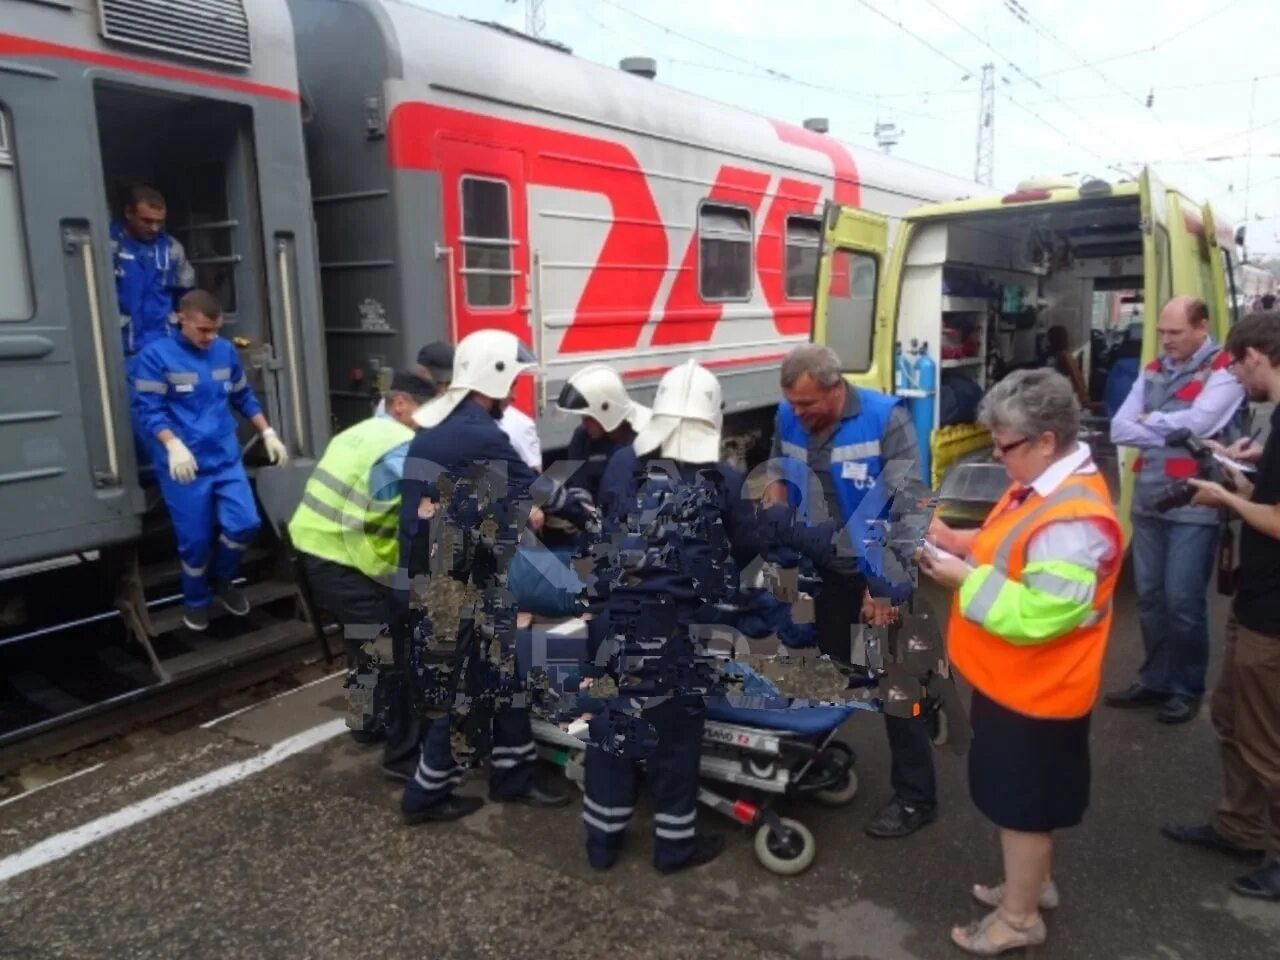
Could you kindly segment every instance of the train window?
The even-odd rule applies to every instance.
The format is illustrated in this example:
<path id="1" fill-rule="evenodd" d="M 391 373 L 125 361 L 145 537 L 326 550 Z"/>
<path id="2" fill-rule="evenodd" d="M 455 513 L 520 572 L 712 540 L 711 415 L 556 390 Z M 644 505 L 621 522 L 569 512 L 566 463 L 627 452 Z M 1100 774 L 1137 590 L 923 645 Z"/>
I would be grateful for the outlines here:
<path id="1" fill-rule="evenodd" d="M 461 181 L 462 201 L 462 233 L 463 263 L 460 271 L 464 278 L 466 302 L 469 307 L 488 308 L 512 307 L 514 301 L 514 281 L 513 256 L 515 242 L 512 238 L 508 184 L 498 180 L 463 177 Z"/>
<path id="2" fill-rule="evenodd" d="M 1236 286 L 1231 253 L 1224 247 L 1219 249 L 1222 256 L 1228 307 L 1228 325 L 1233 324 L 1241 320 L 1241 298 L 1237 291 Z"/>
<path id="3" fill-rule="evenodd" d="M 0 321 L 28 320 L 34 312 L 29 274 L 29 264 L 22 219 L 15 157 L 7 113 L 0 107 Z"/>
<path id="4" fill-rule="evenodd" d="M 826 317 L 826 343 L 839 356 L 843 370 L 847 372 L 864 372 L 870 369 L 873 352 L 874 322 L 878 267 L 878 261 L 871 255 L 846 249 L 837 249 L 832 253 Z"/>
<path id="5" fill-rule="evenodd" d="M 751 213 L 748 209 L 705 202 L 699 209 L 699 294 L 704 301 L 737 301 L 749 299 L 752 291 L 753 267 L 753 234 Z"/>
<path id="6" fill-rule="evenodd" d="M 788 299 L 812 299 L 815 291 L 821 233 L 821 219 L 814 217 L 788 216 L 785 229 L 785 269 L 784 292 Z"/>

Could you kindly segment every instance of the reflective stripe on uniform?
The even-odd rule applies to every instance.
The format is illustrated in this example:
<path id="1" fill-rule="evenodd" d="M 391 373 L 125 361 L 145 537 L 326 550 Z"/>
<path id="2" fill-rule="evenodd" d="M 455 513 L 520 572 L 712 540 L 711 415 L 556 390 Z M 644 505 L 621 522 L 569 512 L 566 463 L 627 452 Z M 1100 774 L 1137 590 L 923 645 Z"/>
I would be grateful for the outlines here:
<path id="1" fill-rule="evenodd" d="M 830 459 L 834 462 L 865 459 L 879 456 L 881 452 L 881 444 L 879 440 L 861 442 L 832 447 Z"/>
<path id="2" fill-rule="evenodd" d="M 1089 573 L 1090 580 L 1076 580 L 1053 571 L 1039 569 L 1023 571 L 1022 581 L 1024 585 L 1061 599 L 1083 605 L 1091 602 L 1095 592 L 1096 582 Z"/>
<path id="3" fill-rule="evenodd" d="M 241 378 L 234 383 L 231 388 L 231 392 L 240 392 L 248 388 L 248 384 L 247 377 L 242 374 Z"/>
<path id="4" fill-rule="evenodd" d="M 211 374 L 213 381 L 225 381 L 230 379 L 231 373 L 231 367 L 222 367 L 211 370 Z"/>
<path id="5" fill-rule="evenodd" d="M 248 545 L 236 542 L 228 537 L 224 532 L 219 535 L 219 542 L 228 548 L 233 550 L 242 551 L 247 550 Z"/>
<path id="6" fill-rule="evenodd" d="M 313 470 L 312 478 L 341 497 L 356 509 L 365 510 L 379 502 L 346 484 L 329 472 L 318 467 Z"/>
<path id="7" fill-rule="evenodd" d="M 152 393 L 164 396 L 167 395 L 168 389 L 167 385 L 161 382 L 149 380 L 137 380 L 134 385 L 137 392 L 146 393 Z"/>
<path id="8" fill-rule="evenodd" d="M 193 385 L 198 383 L 198 374 L 193 372 L 166 372 L 165 377 L 168 382 L 175 385 Z"/>
<path id="9" fill-rule="evenodd" d="M 606 822 L 594 816 L 584 808 L 582 814 L 582 820 L 591 827 L 601 832 L 609 834 L 622 832 L 628 827 L 628 821 L 623 821 L 615 823 Z"/>
<path id="10" fill-rule="evenodd" d="M 780 444 L 780 448 L 783 455 L 789 457 L 802 461 L 807 461 L 808 455 L 807 448 L 795 443 L 783 440 Z"/>
<path id="11" fill-rule="evenodd" d="M 183 562 L 181 567 L 184 574 L 191 577 L 201 577 L 205 575 L 207 570 L 207 564 L 199 567 L 193 567 Z"/>
<path id="12" fill-rule="evenodd" d="M 654 822 L 676 826 L 691 824 L 695 822 L 697 813 L 696 808 L 685 814 L 676 815 L 663 813 L 654 813 Z"/>
<path id="13" fill-rule="evenodd" d="M 584 795 L 583 799 L 584 807 L 589 809 L 594 813 L 600 816 L 612 818 L 621 817 L 629 818 L 634 813 L 634 805 L 622 807 L 606 807 L 593 800 L 589 797 Z"/>
<path id="14" fill-rule="evenodd" d="M 992 567 L 974 594 L 962 608 L 965 618 L 979 624 L 985 624 L 993 609 L 1004 586 L 1010 582 L 1007 576 Z"/>
<path id="15" fill-rule="evenodd" d="M 681 829 L 672 829 L 655 826 L 654 835 L 661 839 L 672 840 L 693 839 L 696 835 L 696 827 L 692 826 Z"/>
<path id="16" fill-rule="evenodd" d="M 310 493 L 303 493 L 302 504 L 321 516 L 349 531 L 373 535 L 394 536 L 398 531 L 398 517 L 389 517 L 380 522 L 366 522 L 354 517 L 346 516 L 338 509 L 324 503 Z"/>

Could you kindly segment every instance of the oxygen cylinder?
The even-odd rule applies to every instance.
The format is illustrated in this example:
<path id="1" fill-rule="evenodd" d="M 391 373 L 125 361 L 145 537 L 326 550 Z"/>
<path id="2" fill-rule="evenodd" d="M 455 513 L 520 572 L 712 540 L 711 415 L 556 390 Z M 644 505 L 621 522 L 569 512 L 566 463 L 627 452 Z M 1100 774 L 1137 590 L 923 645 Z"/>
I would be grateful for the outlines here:
<path id="1" fill-rule="evenodd" d="M 931 481 L 930 439 L 934 424 L 934 396 L 938 388 L 937 364 L 929 355 L 926 341 L 920 345 L 914 364 L 914 384 L 916 391 L 908 401 L 918 442 L 923 481 L 928 485 Z"/>

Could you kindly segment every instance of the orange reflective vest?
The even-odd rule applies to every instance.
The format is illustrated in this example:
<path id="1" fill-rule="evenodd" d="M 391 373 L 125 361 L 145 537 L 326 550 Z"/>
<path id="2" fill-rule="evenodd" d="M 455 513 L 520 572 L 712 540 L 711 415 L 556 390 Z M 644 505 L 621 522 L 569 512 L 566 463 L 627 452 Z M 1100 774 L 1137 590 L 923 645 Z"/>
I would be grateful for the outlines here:
<path id="1" fill-rule="evenodd" d="M 958 594 L 954 600 L 948 629 L 948 655 L 951 663 L 978 690 L 1001 705 L 1030 717 L 1073 718 L 1089 714 L 1097 697 L 1105 648 L 1112 619 L 1112 597 L 1122 564 L 1117 557 L 1110 570 L 1098 572 L 1092 614 L 1084 623 L 1049 641 L 1031 645 L 1015 645 L 962 615 Z M 1006 579 L 1020 583 L 1030 543 L 1036 533 L 1052 522 L 1092 519 L 1112 528 L 1116 543 L 1124 542 L 1106 483 L 1100 473 L 1071 474 L 1047 499 L 1034 493 L 1014 506 L 1014 486 L 1007 490 L 976 536 L 969 557 L 974 565 L 992 565 L 1001 577 L 990 577 L 988 582 L 997 590 Z"/>

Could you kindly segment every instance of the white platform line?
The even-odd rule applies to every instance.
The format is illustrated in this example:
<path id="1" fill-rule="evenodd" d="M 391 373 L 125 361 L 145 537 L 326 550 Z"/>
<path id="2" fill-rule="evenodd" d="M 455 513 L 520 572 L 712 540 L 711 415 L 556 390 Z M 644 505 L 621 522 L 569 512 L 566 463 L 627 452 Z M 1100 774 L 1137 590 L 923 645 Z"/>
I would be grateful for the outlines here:
<path id="1" fill-rule="evenodd" d="M 48 838 L 23 851 L 0 860 L 0 883 L 68 856 L 96 842 L 172 809 L 262 771 L 296 754 L 342 734 L 347 730 L 345 718 L 338 718 L 304 731 L 277 743 L 262 753 L 218 769 L 75 828 Z"/>
<path id="2" fill-rule="evenodd" d="M 27 790 L 15 796 L 0 801 L 0 808 L 27 798 L 41 791 L 77 778 L 102 768 L 106 763 L 99 763 L 89 767 L 79 770 L 61 778 L 40 785 Z"/>
<path id="3" fill-rule="evenodd" d="M 283 692 L 261 701 L 256 702 L 206 722 L 200 725 L 200 729 L 208 729 L 218 724 L 247 712 L 266 703 L 291 695 L 300 691 L 343 675 L 347 672 L 344 669 Z"/>

